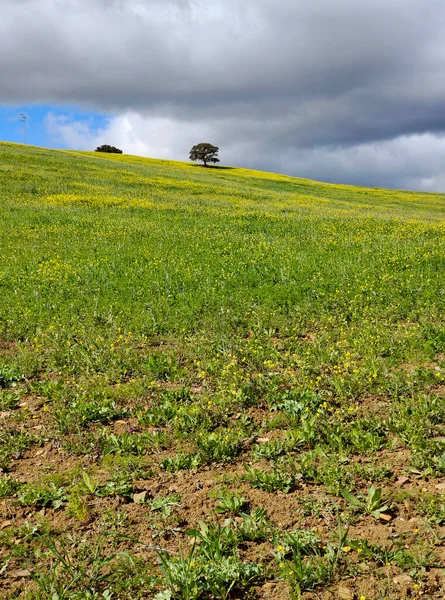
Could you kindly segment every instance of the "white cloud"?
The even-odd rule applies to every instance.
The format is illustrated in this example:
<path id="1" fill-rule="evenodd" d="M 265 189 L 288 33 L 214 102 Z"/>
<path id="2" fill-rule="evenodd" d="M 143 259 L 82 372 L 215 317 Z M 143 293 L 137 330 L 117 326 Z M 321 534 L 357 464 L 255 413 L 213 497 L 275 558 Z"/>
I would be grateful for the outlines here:
<path id="1" fill-rule="evenodd" d="M 72 149 L 94 150 L 97 146 L 105 143 L 116 146 L 124 150 L 126 154 L 130 154 L 176 160 L 186 160 L 191 146 L 195 143 L 197 138 L 204 140 L 213 134 L 212 128 L 205 123 L 179 122 L 166 117 L 144 117 L 135 112 L 131 111 L 120 115 L 109 118 L 105 128 L 94 129 L 91 120 L 80 121 L 72 120 L 65 116 L 48 113 L 45 119 L 46 129 L 49 139 Z"/>
<path id="2" fill-rule="evenodd" d="M 49 112 L 45 118 L 45 125 L 46 131 L 49 137 L 53 142 L 60 143 L 68 148 L 89 149 L 95 137 L 95 133 L 92 129 L 92 120 L 75 121 L 64 115 L 59 115 Z"/>

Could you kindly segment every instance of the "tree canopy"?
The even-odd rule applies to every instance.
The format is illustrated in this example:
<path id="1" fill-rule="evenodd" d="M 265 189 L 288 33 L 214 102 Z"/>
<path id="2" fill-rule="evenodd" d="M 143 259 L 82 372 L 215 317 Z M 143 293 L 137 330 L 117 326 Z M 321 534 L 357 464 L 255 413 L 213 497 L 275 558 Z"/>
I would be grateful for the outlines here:
<path id="1" fill-rule="evenodd" d="M 208 167 L 208 163 L 215 163 L 219 162 L 219 158 L 217 156 L 219 148 L 209 143 L 199 143 L 191 148 L 189 158 L 193 161 L 201 161 L 204 167 Z"/>

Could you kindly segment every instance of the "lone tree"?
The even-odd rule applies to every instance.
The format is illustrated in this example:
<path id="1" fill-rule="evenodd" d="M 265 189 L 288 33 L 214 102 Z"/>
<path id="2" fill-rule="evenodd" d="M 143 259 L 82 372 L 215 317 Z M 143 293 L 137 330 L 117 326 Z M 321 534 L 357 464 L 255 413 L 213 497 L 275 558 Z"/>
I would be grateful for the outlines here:
<path id="1" fill-rule="evenodd" d="M 215 163 L 220 162 L 217 156 L 219 148 L 209 143 L 199 143 L 191 148 L 189 158 L 193 161 L 202 161 L 204 167 L 208 167 L 208 163 Z"/>
<path id="2" fill-rule="evenodd" d="M 105 145 L 98 146 L 95 150 L 96 152 L 100 152 L 113 153 L 122 154 L 122 150 L 110 145 L 104 144 Z"/>

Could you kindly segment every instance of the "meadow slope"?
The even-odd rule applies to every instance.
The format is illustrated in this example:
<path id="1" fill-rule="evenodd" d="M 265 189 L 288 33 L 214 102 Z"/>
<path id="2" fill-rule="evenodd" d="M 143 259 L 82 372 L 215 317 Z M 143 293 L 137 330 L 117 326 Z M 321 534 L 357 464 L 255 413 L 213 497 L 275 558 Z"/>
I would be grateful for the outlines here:
<path id="1" fill-rule="evenodd" d="M 52 150 L 1 143 L 0 158 L 0 597 L 47 600 L 127 599 L 190 600 L 221 598 L 367 600 L 445 597 L 445 401 L 445 195 L 342 186 L 234 168 L 202 168 L 196 165 L 127 156 Z"/>

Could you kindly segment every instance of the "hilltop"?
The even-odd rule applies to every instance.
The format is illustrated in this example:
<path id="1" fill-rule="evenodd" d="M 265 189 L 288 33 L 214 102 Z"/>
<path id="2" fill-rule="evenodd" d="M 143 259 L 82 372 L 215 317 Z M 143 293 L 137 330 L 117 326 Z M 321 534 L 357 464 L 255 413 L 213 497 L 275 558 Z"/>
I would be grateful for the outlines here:
<path id="1" fill-rule="evenodd" d="M 204 209 L 209 206 L 242 214 L 260 209 L 272 212 L 325 209 L 348 212 L 352 208 L 362 214 L 370 210 L 375 217 L 379 210 L 391 216 L 416 216 L 430 218 L 437 213 L 438 218 L 443 217 L 445 195 L 331 184 L 277 174 L 224 166 L 205 168 L 193 163 L 151 159 L 142 157 L 91 152 L 52 150 L 9 143 L 0 143 L 2 181 L 8 184 L 4 189 L 23 204 L 36 202 L 40 205 L 72 205 L 148 207 L 155 203 L 157 207 L 171 206 L 179 200 L 182 207 L 192 205 L 195 210 Z M 20 182 L 29 184 L 20 186 Z"/>
<path id="2" fill-rule="evenodd" d="M 55 150 L 0 143 L 0 594 L 6 598 L 117 599 L 305 598 L 437 598 L 445 595 L 443 478 L 445 474 L 445 195 L 336 185 L 238 168 L 203 168 L 193 164 L 120 155 Z"/>

